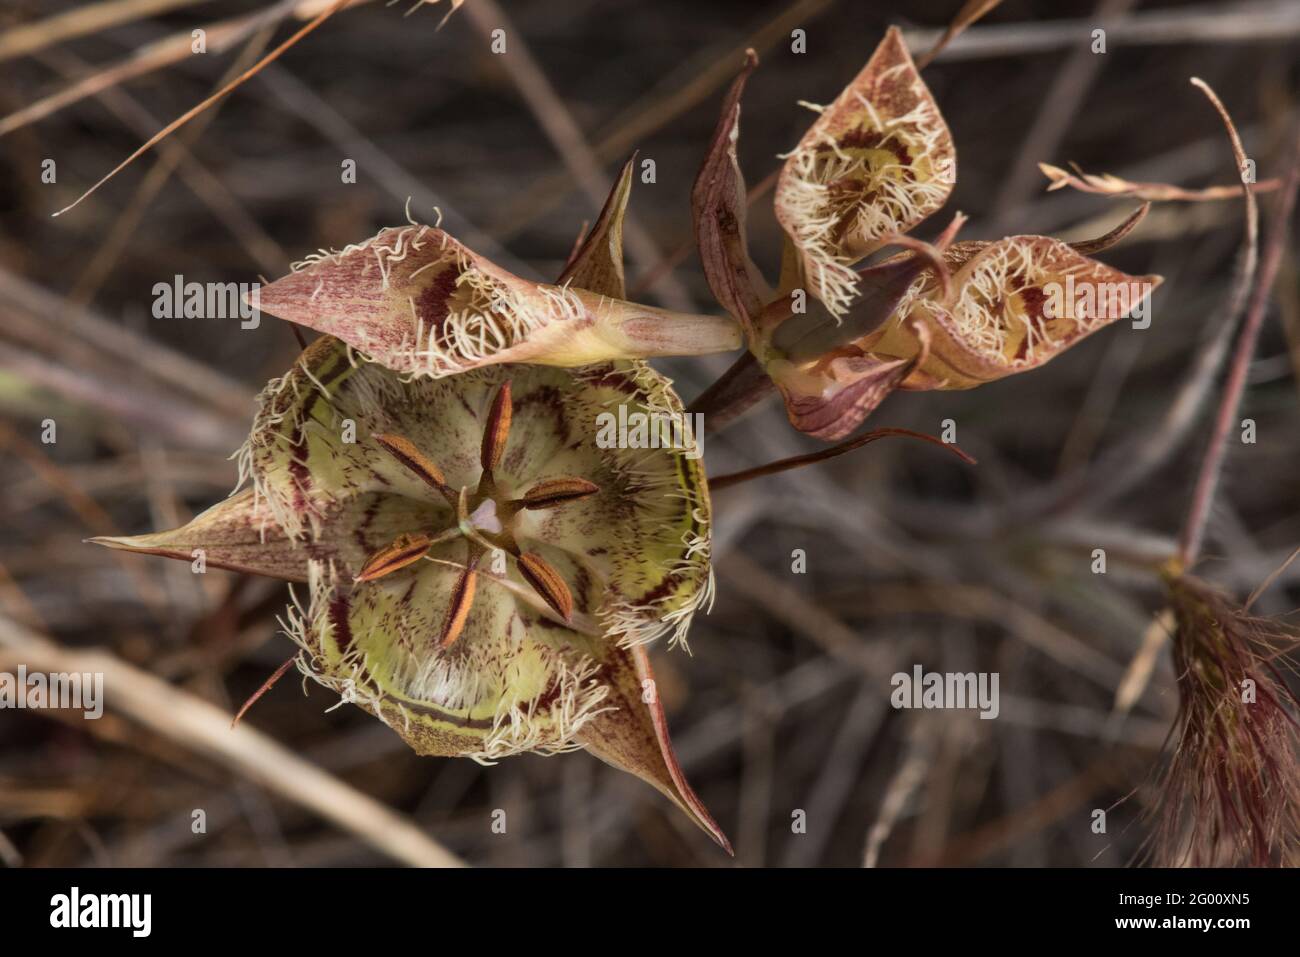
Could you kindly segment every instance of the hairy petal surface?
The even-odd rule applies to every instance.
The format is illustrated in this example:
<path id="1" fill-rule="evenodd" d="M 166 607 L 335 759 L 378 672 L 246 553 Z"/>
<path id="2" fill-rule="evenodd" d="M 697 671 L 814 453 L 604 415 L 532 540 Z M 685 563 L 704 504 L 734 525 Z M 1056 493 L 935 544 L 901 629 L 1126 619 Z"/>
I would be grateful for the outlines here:
<path id="1" fill-rule="evenodd" d="M 929 333 L 929 353 L 903 383 L 902 389 L 964 389 L 1040 366 L 1090 334 L 1138 309 L 1162 280 L 1156 275 L 1132 276 L 1082 255 L 1063 242 L 1042 236 L 1017 236 L 986 244 L 958 243 L 946 255 L 949 263 L 957 265 L 950 302 L 939 296 L 932 274 L 921 278 L 900 304 L 894 320 L 878 333 L 859 343 L 862 350 L 881 359 L 914 358 L 921 350 L 917 323 Z"/>
<path id="2" fill-rule="evenodd" d="M 597 679 L 599 668 L 594 655 L 603 643 L 599 635 L 586 635 L 555 623 L 508 577 L 481 570 L 475 598 L 458 641 L 444 648 L 438 638 L 461 568 L 450 559 L 438 558 L 369 582 L 354 582 L 331 566 L 313 562 L 307 598 L 291 608 L 286 629 L 304 651 L 298 662 L 302 672 L 388 723 L 421 755 L 466 756 L 487 762 L 524 751 L 551 753 L 574 749 L 574 733 L 600 709 L 610 690 Z"/>
<path id="3" fill-rule="evenodd" d="M 603 447 L 596 440 L 601 415 L 681 411 L 666 381 L 637 363 L 589 367 L 577 374 L 534 366 L 497 367 L 442 380 L 402 380 L 374 363 L 353 364 L 343 344 L 324 339 L 306 352 L 296 369 L 269 389 L 245 458 L 258 493 L 279 514 L 304 515 L 296 534 L 309 542 L 327 525 L 319 518 L 384 488 L 388 496 L 420 503 L 432 529 L 449 513 L 444 498 L 366 437 L 398 434 L 436 459 L 450 487 L 472 485 L 482 474 L 478 443 L 502 381 L 510 379 L 512 395 L 511 435 L 492 471 L 504 499 L 582 478 L 592 485 L 556 508 L 518 511 L 513 530 L 525 555 L 540 555 L 572 594 L 568 624 L 539 597 L 514 562 L 479 560 L 475 596 L 454 643 L 444 646 L 438 639 L 467 557 L 460 541 L 434 544 L 427 558 L 372 581 L 354 581 L 359 558 L 350 554 L 308 564 L 309 587 L 290 612 L 288 630 L 302 648 L 301 670 L 390 725 L 419 753 L 468 756 L 486 763 L 521 751 L 552 753 L 583 747 L 655 785 L 726 846 L 724 839 L 686 784 L 668 747 L 661 714 L 641 701 L 635 679 L 643 641 L 668 633 L 681 638 L 696 607 L 710 596 L 712 582 L 708 564 L 709 502 L 701 468 L 680 449 Z M 354 444 L 341 438 L 349 420 L 357 430 Z"/>
<path id="4" fill-rule="evenodd" d="M 852 303 L 859 281 L 851 266 L 878 248 L 887 236 L 908 231 L 944 204 L 955 181 L 955 149 L 946 124 L 913 63 L 899 31 L 892 27 L 862 71 L 832 104 L 820 109 L 820 115 L 787 158 L 776 187 L 776 216 L 793 244 L 806 287 L 836 316 L 843 315 Z"/>
<path id="5" fill-rule="evenodd" d="M 421 755 L 467 756 L 486 764 L 522 751 L 551 754 L 583 748 L 615 767 L 638 776 L 664 794 L 730 853 L 730 844 L 685 779 L 673 753 L 662 709 L 654 694 L 653 678 L 643 646 L 623 647 L 600 636 L 573 632 L 507 600 L 476 599 L 466 634 L 452 647 L 431 653 L 438 622 L 424 611 L 444 602 L 456 576 L 452 569 L 428 568 L 404 589 L 386 582 L 351 585 L 334 579 L 323 565 L 314 566 L 309 600 L 290 613 L 290 633 L 302 647 L 299 670 L 390 725 Z M 508 594 L 490 581 L 483 588 Z"/>
<path id="6" fill-rule="evenodd" d="M 496 363 L 525 362 L 566 367 L 619 358 L 703 354 L 739 348 L 741 337 L 737 323 L 724 317 L 687 315 L 632 303 L 568 285 L 537 284 L 513 275 L 432 226 L 412 225 L 383 229 L 376 236 L 336 252 L 324 252 L 296 265 L 294 272 L 259 290 L 259 306 L 271 314 L 336 337 L 394 371 L 438 378 Z"/>
<path id="7" fill-rule="evenodd" d="M 291 372 L 267 386 L 255 427 L 240 459 L 259 500 L 289 536 L 315 541 L 337 510 L 364 496 L 385 494 L 413 501 L 425 510 L 426 526 L 405 531 L 438 531 L 455 524 L 454 510 L 441 495 L 399 464 L 372 436 L 399 434 L 437 459 L 451 489 L 476 485 L 482 474 L 479 441 L 500 384 L 509 378 L 514 395 L 511 437 L 493 474 L 502 501 L 519 497 L 542 482 L 579 476 L 600 490 L 553 509 L 520 511 L 514 522 L 520 548 L 538 552 L 573 588 L 576 612 L 597 616 L 621 639 L 632 643 L 668 634 L 681 641 L 694 609 L 712 593 L 708 554 L 710 508 L 703 468 L 687 447 L 669 446 L 673 422 L 683 422 L 682 406 L 667 381 L 642 363 L 593 365 L 574 373 L 537 366 L 491 367 L 447 379 L 403 379 L 373 363 L 358 362 L 338 340 L 323 339 L 308 349 Z M 431 557 L 462 561 L 457 541 L 434 546 Z M 354 576 L 359 568 L 349 563 L 342 569 Z"/>

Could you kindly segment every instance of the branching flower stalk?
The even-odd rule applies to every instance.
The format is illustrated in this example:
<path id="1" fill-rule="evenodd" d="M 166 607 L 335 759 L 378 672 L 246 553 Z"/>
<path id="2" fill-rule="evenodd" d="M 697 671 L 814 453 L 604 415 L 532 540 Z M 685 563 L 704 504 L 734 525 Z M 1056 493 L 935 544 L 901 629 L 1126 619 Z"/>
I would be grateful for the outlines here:
<path id="1" fill-rule="evenodd" d="M 1272 287 L 1283 255 L 1300 172 L 1300 143 L 1297 143 L 1290 169 L 1276 203 L 1273 221 L 1237 340 L 1207 449 L 1199 471 L 1190 509 L 1180 538 L 1178 559 L 1184 567 L 1191 567 L 1198 559 L 1212 503 L 1227 449 L 1228 435 L 1234 428 Z M 1234 144 L 1240 164 L 1246 158 L 1234 132 Z M 1248 202 L 1254 201 L 1247 187 Z M 1248 237 L 1248 243 L 1253 246 L 1254 237 Z"/>

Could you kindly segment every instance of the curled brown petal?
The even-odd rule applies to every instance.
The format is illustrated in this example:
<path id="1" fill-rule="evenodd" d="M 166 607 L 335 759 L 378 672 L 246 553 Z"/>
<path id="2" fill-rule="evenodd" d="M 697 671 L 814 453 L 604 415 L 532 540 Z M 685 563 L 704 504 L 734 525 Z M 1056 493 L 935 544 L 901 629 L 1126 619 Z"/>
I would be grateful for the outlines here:
<path id="1" fill-rule="evenodd" d="M 927 261 L 939 284 L 942 296 L 945 301 L 951 297 L 951 275 L 944 254 L 952 244 L 957 234 L 969 218 L 959 211 L 932 245 L 902 233 L 880 239 L 884 246 L 900 246 L 915 253 L 918 259 Z"/>
<path id="2" fill-rule="evenodd" d="M 367 560 L 356 577 L 356 581 L 372 581 L 387 575 L 419 560 L 427 553 L 432 541 L 429 535 L 421 534 L 406 534 L 400 536 L 389 545 L 375 553 Z"/>
<path id="3" fill-rule="evenodd" d="M 623 255 L 623 223 L 634 175 L 635 152 L 624 165 L 591 232 L 580 238 L 572 256 L 557 280 L 558 285 L 568 285 L 620 299 L 627 299 Z"/>
<path id="4" fill-rule="evenodd" d="M 587 497 L 600 491 L 599 486 L 584 479 L 573 477 L 563 477 L 558 479 L 546 480 L 538 483 L 524 493 L 517 502 L 521 507 L 532 510 L 539 510 L 553 508 L 568 502 Z"/>
<path id="5" fill-rule="evenodd" d="M 1084 255 L 1091 255 L 1105 250 L 1117 244 L 1136 228 L 1146 216 L 1151 206 L 1151 202 L 1147 202 L 1136 208 L 1132 214 L 1116 227 L 1105 234 L 1095 239 L 1068 243 L 1071 248 Z"/>
<path id="6" fill-rule="evenodd" d="M 854 344 L 876 332 L 891 319 L 919 276 L 927 272 L 938 285 L 940 301 L 948 302 L 952 291 L 951 269 L 948 263 L 952 240 L 967 218 L 959 212 L 933 245 L 899 233 L 880 240 L 885 246 L 900 246 L 908 251 L 871 266 L 858 269 L 861 280 L 858 296 L 844 316 L 836 317 L 823 307 L 815 307 L 800 316 L 789 315 L 788 310 L 767 308 L 764 323 L 778 322 L 770 340 L 785 357 L 796 362 L 811 360 Z"/>
<path id="7" fill-rule="evenodd" d="M 494 399 L 484 431 L 481 449 L 481 466 L 486 471 L 491 471 L 499 465 L 504 454 L 511 424 L 512 414 L 511 381 L 507 379 L 500 387 Z"/>
<path id="8" fill-rule="evenodd" d="M 695 234 L 706 279 L 717 301 L 751 333 L 761 311 L 766 290 L 761 274 L 749 255 L 746 232 L 747 194 L 736 154 L 742 93 L 749 76 L 758 65 L 757 53 L 749 48 L 742 69 L 725 97 L 720 118 L 704 161 L 692 188 L 691 202 Z"/>
<path id="9" fill-rule="evenodd" d="M 569 589 L 556 569 L 534 552 L 523 552 L 518 558 L 520 570 L 526 580 L 551 608 L 567 622 L 571 620 L 573 600 Z"/>
<path id="10" fill-rule="evenodd" d="M 831 376 L 839 375 L 848 378 L 848 384 L 828 395 L 813 395 L 801 394 L 787 387 L 782 390 L 789 422 L 798 430 L 825 441 L 836 441 L 851 433 L 891 394 L 897 389 L 917 365 L 915 359 L 896 359 L 883 361 L 870 357 L 843 356 L 834 358 L 824 364 Z"/>

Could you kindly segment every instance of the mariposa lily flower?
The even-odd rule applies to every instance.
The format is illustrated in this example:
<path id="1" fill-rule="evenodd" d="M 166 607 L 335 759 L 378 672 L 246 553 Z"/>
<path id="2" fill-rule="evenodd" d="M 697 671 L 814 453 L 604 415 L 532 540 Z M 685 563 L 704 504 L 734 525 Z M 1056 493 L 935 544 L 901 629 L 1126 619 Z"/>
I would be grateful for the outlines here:
<path id="1" fill-rule="evenodd" d="M 128 538 L 97 539 L 101 544 L 191 561 L 199 548 L 213 565 L 307 584 L 286 618 L 287 630 L 300 647 L 299 670 L 391 725 L 420 754 L 466 756 L 487 762 L 524 751 L 550 754 L 580 748 L 652 784 L 730 852 L 726 838 L 686 781 L 674 755 L 645 646 L 659 637 L 683 644 L 694 612 L 711 600 L 710 501 L 703 467 L 689 444 L 635 449 L 599 441 L 598 416 L 625 405 L 628 415 L 681 417 L 683 409 L 669 382 L 641 361 L 607 361 L 570 371 L 543 365 L 489 364 L 453 375 L 404 375 L 359 356 L 353 346 L 375 345 L 364 322 L 349 325 L 350 342 L 327 335 L 308 348 L 288 374 L 269 383 L 240 464 L 250 486 L 176 530 Z M 630 164 L 563 278 L 609 301 L 623 295 L 622 222 L 631 181 Z M 416 270 L 384 259 L 389 281 Z M 403 240 L 410 256 L 421 255 L 418 227 Z M 338 285 L 333 301 L 363 301 Z M 352 265 L 363 289 L 371 289 L 367 271 Z M 389 314 L 379 310 L 373 323 L 382 335 Z M 371 355 L 392 359 L 401 351 L 377 349 Z"/>
<path id="2" fill-rule="evenodd" d="M 596 417 L 618 403 L 645 414 L 681 412 L 667 382 L 646 366 L 593 365 L 577 373 L 534 365 L 496 366 L 441 379 L 403 377 L 375 363 L 359 362 L 342 341 L 326 336 L 309 347 L 289 373 L 269 383 L 241 461 L 250 486 L 175 530 L 127 538 L 97 539 L 101 544 L 191 561 L 201 549 L 207 564 L 307 584 L 287 616 L 286 629 L 302 649 L 297 663 L 302 672 L 388 723 L 420 754 L 466 756 L 488 762 L 523 751 L 553 753 L 581 747 L 657 786 L 723 845 L 725 838 L 687 784 L 674 760 L 643 645 L 660 636 L 683 640 L 692 615 L 711 595 L 709 498 L 701 466 L 681 449 L 602 448 L 596 441 Z"/>
<path id="3" fill-rule="evenodd" d="M 776 184 L 775 209 L 786 240 L 780 283 L 773 294 L 749 257 L 744 228 L 745 190 L 735 151 L 743 86 L 758 61 L 752 53 L 724 102 L 722 116 L 692 194 L 696 231 L 706 275 L 717 300 L 744 326 L 750 349 L 783 394 L 790 420 L 798 429 L 831 441 L 849 434 L 894 389 L 964 389 L 1040 366 L 1087 335 L 1139 308 L 1161 277 L 1129 276 L 1087 256 L 1117 241 L 1138 223 L 1144 208 L 1105 238 L 1074 246 L 1043 236 L 1015 236 L 993 242 L 952 242 L 964 219 L 959 214 L 932 244 L 921 242 L 908 234 L 944 204 L 955 182 L 956 156 L 952 138 L 897 29 L 891 28 L 862 71 L 828 107 L 813 107 L 820 115 L 786 159 Z M 863 267 L 864 259 L 891 246 L 905 250 L 891 259 Z"/>

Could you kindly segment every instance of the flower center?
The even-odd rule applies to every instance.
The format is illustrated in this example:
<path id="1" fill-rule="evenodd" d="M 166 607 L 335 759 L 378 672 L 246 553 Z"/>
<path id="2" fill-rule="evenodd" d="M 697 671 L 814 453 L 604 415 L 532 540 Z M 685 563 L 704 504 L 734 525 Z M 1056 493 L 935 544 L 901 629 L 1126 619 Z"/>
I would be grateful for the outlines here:
<path id="1" fill-rule="evenodd" d="M 493 534 L 499 534 L 503 529 L 502 523 L 497 514 L 497 506 L 495 501 L 489 498 L 484 500 L 470 516 L 470 524 L 475 528 Z"/>
<path id="2" fill-rule="evenodd" d="M 456 510 L 457 524 L 443 531 L 406 533 L 368 557 L 355 579 L 366 583 L 384 577 L 425 557 L 432 547 L 460 538 L 466 540 L 467 556 L 452 593 L 439 636 L 439 645 L 449 646 L 460 636 L 473 603 L 479 562 L 487 552 L 498 549 L 514 557 L 522 577 L 561 620 L 571 624 L 573 605 L 572 594 L 557 570 L 536 553 L 520 550 L 513 531 L 514 518 L 520 511 L 551 509 L 600 492 L 599 486 L 578 477 L 562 477 L 539 482 L 517 498 L 501 501 L 494 473 L 505 455 L 512 416 L 511 382 L 503 382 L 494 398 L 483 433 L 480 454 L 482 473 L 476 490 L 464 485 L 458 492 L 450 488 L 441 469 L 408 439 L 388 433 L 372 436 L 387 453 L 444 498 Z"/>

